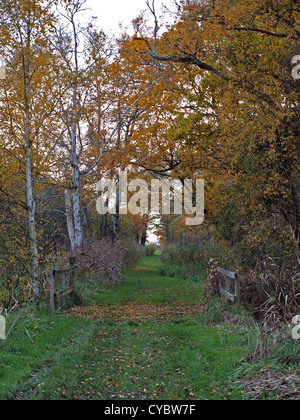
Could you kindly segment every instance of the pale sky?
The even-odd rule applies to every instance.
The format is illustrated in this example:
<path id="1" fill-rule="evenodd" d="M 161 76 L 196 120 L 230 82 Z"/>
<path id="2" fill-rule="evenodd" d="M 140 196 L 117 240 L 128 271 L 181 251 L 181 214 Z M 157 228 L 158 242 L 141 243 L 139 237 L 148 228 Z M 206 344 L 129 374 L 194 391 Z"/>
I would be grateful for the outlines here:
<path id="1" fill-rule="evenodd" d="M 141 11 L 147 9 L 145 0 L 87 0 L 87 6 L 92 9 L 92 14 L 97 17 L 101 28 L 107 33 L 114 34 L 119 34 L 119 23 L 122 22 L 126 26 L 130 24 L 132 20 L 138 16 Z M 172 0 L 156 0 L 156 4 L 157 14 L 160 14 L 162 6 L 169 6 L 172 4 Z"/>

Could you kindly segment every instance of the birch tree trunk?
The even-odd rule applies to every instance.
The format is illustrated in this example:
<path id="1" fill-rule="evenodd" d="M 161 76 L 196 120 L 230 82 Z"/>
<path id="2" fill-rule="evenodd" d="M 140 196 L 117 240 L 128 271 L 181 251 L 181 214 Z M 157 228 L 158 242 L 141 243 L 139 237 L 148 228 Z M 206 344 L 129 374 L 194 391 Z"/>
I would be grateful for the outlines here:
<path id="1" fill-rule="evenodd" d="M 73 101 L 73 124 L 71 134 L 71 142 L 72 146 L 71 151 L 71 158 L 73 173 L 73 187 L 72 191 L 73 205 L 73 213 L 75 236 L 75 240 L 76 248 L 79 248 L 81 246 L 83 238 L 83 233 L 81 220 L 80 197 L 80 180 L 79 157 L 81 152 L 77 153 L 77 137 L 78 115 L 77 84 L 79 68 L 78 57 L 78 36 L 76 28 L 75 19 L 76 12 L 70 16 L 70 20 L 73 29 L 74 43 L 75 76 L 72 103 Z"/>
<path id="2" fill-rule="evenodd" d="M 73 205 L 73 213 L 75 233 L 75 243 L 77 248 L 81 246 L 83 237 L 82 224 L 81 220 L 80 197 L 80 173 L 78 161 L 77 150 L 76 152 L 77 146 L 77 139 L 76 132 L 77 128 L 77 124 L 73 126 L 72 135 L 72 155 L 73 177 L 73 187 L 72 191 Z"/>
<path id="3" fill-rule="evenodd" d="M 34 294 L 37 299 L 39 296 L 38 270 L 38 255 L 37 236 L 36 232 L 35 211 L 36 207 L 33 194 L 31 158 L 31 153 L 32 151 L 30 143 L 26 143 L 25 159 L 26 163 L 26 178 L 27 200 L 28 222 L 29 232 L 29 236 L 31 251 L 31 271 L 33 283 Z"/>
<path id="4" fill-rule="evenodd" d="M 76 247 L 76 243 L 75 232 L 73 216 L 72 195 L 70 189 L 66 188 L 65 191 L 65 199 L 66 215 L 68 232 L 71 245 L 72 254 L 73 253 Z"/>
<path id="5" fill-rule="evenodd" d="M 24 95 L 25 113 L 24 139 L 25 147 L 25 162 L 26 184 L 27 209 L 28 217 L 28 225 L 29 239 L 31 251 L 31 268 L 32 282 L 35 298 L 39 298 L 38 266 L 39 265 L 36 226 L 35 213 L 36 207 L 33 190 L 32 169 L 32 150 L 31 127 L 31 102 L 30 79 L 30 66 L 27 58 L 23 55 Z M 31 31 L 28 27 L 27 34 L 27 49 L 30 50 L 31 42 Z"/>

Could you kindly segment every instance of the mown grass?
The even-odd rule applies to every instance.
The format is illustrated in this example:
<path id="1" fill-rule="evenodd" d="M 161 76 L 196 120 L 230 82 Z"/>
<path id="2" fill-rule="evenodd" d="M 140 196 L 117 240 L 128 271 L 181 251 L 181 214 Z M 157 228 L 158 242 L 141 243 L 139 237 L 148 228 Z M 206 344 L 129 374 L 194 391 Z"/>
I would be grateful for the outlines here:
<path id="1" fill-rule="evenodd" d="M 22 391 L 24 384 L 29 385 L 29 396 L 32 394 L 31 389 L 31 381 L 37 375 L 57 364 L 61 366 L 60 359 L 62 352 L 67 349 L 75 336 L 80 334 L 85 336 L 93 325 L 85 320 L 76 319 L 76 320 L 64 316 L 51 316 L 45 312 L 40 313 L 30 308 L 24 310 L 21 320 L 17 324 L 11 334 L 5 342 L 0 343 L 0 399 L 13 398 L 15 393 L 22 396 Z M 12 323 L 12 319 L 8 321 Z"/>
<path id="2" fill-rule="evenodd" d="M 187 281 L 178 277 L 163 277 L 159 275 L 158 270 L 161 264 L 160 261 L 159 252 L 154 255 L 143 259 L 137 267 L 125 270 L 123 280 L 121 284 L 114 287 L 115 288 L 105 290 L 96 297 L 96 303 L 101 305 L 108 304 L 127 304 L 131 303 L 138 304 L 166 304 L 174 302 L 183 302 L 190 303 L 199 301 L 201 297 L 202 285 L 191 281 Z"/>
<path id="3" fill-rule="evenodd" d="M 36 355 L 39 343 L 35 342 L 35 349 L 29 347 L 27 355 L 17 361 L 7 358 L 6 362 L 16 368 L 14 376 L 8 374 L 9 382 L 4 382 L 1 374 L 2 397 L 10 397 L 16 399 L 113 399 L 167 399 L 172 400 L 181 399 L 238 399 L 242 397 L 241 392 L 228 386 L 228 381 L 234 370 L 234 365 L 244 352 L 240 337 L 223 330 L 205 326 L 193 322 L 182 324 L 158 325 L 148 321 L 141 326 L 131 321 L 113 325 L 109 323 L 100 326 L 88 321 L 83 330 L 72 328 L 72 335 L 65 337 L 58 343 L 52 343 L 45 351 L 39 346 L 43 356 Z M 16 386 L 15 381 L 25 377 Z M 11 391 L 7 396 L 5 389 Z"/>
<path id="4" fill-rule="evenodd" d="M 52 316 L 46 313 L 31 313 L 27 311 L 1 349 L 0 370 L 0 399 L 52 400 L 57 399 L 132 399 L 136 400 L 151 399 L 198 399 L 243 399 L 242 393 L 230 385 L 230 380 L 239 364 L 239 360 L 248 353 L 248 333 L 233 326 L 212 325 L 206 322 L 204 315 L 190 316 L 164 320 L 154 315 L 144 320 L 134 318 L 126 320 L 110 318 L 89 318 L 85 319 L 64 314 Z M 116 309 L 121 305 L 132 305 L 133 311 L 141 305 L 196 305 L 201 302 L 201 284 L 175 277 L 171 278 L 159 276 L 158 271 L 160 265 L 159 254 L 146 258 L 136 268 L 125 270 L 123 282 L 113 288 L 97 293 L 94 304 L 95 311 L 99 305 Z"/>

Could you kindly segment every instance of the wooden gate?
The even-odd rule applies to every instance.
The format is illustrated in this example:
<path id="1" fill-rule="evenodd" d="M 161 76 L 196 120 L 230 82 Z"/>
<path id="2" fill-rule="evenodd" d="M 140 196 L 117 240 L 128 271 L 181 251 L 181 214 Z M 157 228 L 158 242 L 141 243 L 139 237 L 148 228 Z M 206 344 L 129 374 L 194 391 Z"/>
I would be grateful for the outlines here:
<path id="1" fill-rule="evenodd" d="M 52 269 L 50 272 L 50 307 L 52 314 L 58 308 L 65 309 L 66 298 L 67 296 L 74 297 L 75 289 L 75 272 L 78 267 L 75 264 L 75 258 L 71 256 L 69 267 L 61 269 Z M 61 284 L 61 290 L 56 291 L 58 284 Z M 67 275 L 69 276 L 69 280 L 67 285 Z M 57 282 L 60 277 L 60 283 Z"/>
<path id="2" fill-rule="evenodd" d="M 236 306 L 240 306 L 240 278 L 238 274 L 225 270 L 224 268 L 218 267 L 217 270 L 222 276 L 222 280 L 220 286 L 220 293 L 224 296 L 229 300 L 233 302 Z M 232 293 L 232 283 L 234 280 L 234 293 Z"/>

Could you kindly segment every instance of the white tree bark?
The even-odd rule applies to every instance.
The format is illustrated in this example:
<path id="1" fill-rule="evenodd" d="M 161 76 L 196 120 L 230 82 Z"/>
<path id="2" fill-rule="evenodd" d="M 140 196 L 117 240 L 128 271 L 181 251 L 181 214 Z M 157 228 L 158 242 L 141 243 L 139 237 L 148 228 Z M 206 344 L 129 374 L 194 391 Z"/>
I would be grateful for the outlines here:
<path id="1" fill-rule="evenodd" d="M 73 200 L 73 210 L 74 220 L 75 236 L 75 240 L 76 246 L 77 248 L 81 246 L 83 238 L 83 234 L 81 217 L 80 198 L 80 194 L 79 196 L 80 191 L 79 180 L 79 172 L 78 167 L 76 171 L 75 169 L 74 180 L 75 178 L 74 188 L 72 192 Z"/>
<path id="2" fill-rule="evenodd" d="M 38 269 L 38 255 L 37 236 L 36 232 L 35 211 L 36 206 L 33 195 L 32 175 L 31 158 L 31 154 L 32 150 L 30 144 L 26 144 L 26 151 L 25 155 L 26 167 L 26 178 L 27 200 L 28 221 L 29 233 L 29 237 L 31 249 L 31 271 L 33 282 L 34 294 L 37 299 L 39 296 Z"/>
<path id="3" fill-rule="evenodd" d="M 71 245 L 72 252 L 75 250 L 76 246 L 75 229 L 74 225 L 73 212 L 72 198 L 72 194 L 70 189 L 66 188 L 65 191 L 65 198 L 66 216 L 68 232 Z"/>
<path id="4" fill-rule="evenodd" d="M 31 107 L 30 100 L 31 102 L 30 79 L 30 69 L 28 61 L 23 57 L 24 90 L 25 118 L 24 134 L 25 152 L 25 162 L 26 184 L 27 207 L 28 219 L 28 228 L 31 251 L 31 267 L 32 283 L 35 297 L 39 299 L 38 265 L 39 267 L 36 226 L 35 213 L 36 207 L 33 190 L 32 169 L 32 150 L 31 127 Z M 28 28 L 27 37 L 27 48 L 30 49 L 30 31 Z"/>
<path id="5" fill-rule="evenodd" d="M 74 123 L 72 129 L 71 137 L 72 147 L 72 152 L 71 158 L 73 174 L 72 175 L 73 187 L 72 191 L 73 207 L 73 213 L 75 233 L 75 243 L 77 248 L 81 246 L 83 237 L 83 234 L 81 218 L 80 197 L 80 177 L 79 160 L 78 162 L 79 157 L 77 153 L 77 119 L 76 115 L 77 103 L 77 93 L 75 88 L 73 94 L 74 119 Z"/>

